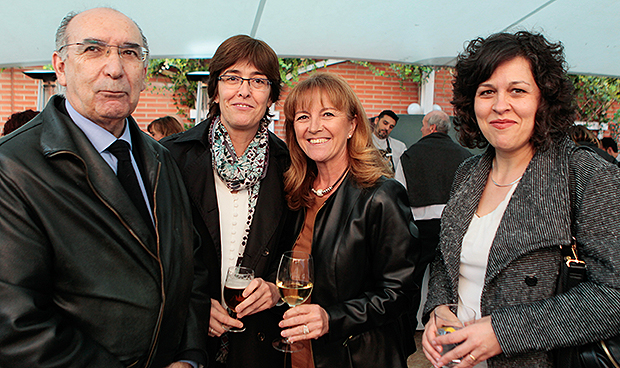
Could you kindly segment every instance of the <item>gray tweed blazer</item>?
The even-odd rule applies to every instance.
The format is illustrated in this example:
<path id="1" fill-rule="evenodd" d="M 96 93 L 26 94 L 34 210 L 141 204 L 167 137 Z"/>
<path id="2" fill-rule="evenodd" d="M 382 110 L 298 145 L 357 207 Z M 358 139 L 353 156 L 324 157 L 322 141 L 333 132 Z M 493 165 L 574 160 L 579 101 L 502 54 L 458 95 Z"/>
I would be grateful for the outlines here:
<path id="1" fill-rule="evenodd" d="M 560 347 L 581 345 L 620 333 L 620 169 L 602 160 L 594 153 L 584 149 L 576 149 L 572 142 L 566 138 L 547 151 L 535 153 L 512 197 L 501 221 L 490 251 L 481 301 L 482 316 L 491 315 L 493 328 L 504 353 L 488 360 L 489 367 L 553 367 L 551 351 Z M 461 244 L 477 206 L 485 185 L 495 152 L 490 148 L 484 154 L 473 157 L 463 163 L 456 174 L 450 199 L 443 214 L 440 245 L 437 257 L 431 268 L 428 299 L 425 308 L 425 316 L 438 304 L 457 302 Z M 561 258 L 559 246 L 571 243 L 571 232 L 577 240 L 580 258 L 587 263 L 589 280 L 563 294 L 555 294 Z M 571 221 L 571 203 L 574 210 L 574 221 Z"/>

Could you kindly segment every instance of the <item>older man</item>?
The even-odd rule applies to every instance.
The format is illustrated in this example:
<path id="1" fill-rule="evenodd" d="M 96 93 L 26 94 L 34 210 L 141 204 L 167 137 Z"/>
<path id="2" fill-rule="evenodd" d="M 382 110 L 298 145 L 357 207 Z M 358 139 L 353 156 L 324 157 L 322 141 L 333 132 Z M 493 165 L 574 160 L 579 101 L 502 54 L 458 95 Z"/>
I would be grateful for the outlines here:
<path id="1" fill-rule="evenodd" d="M 197 315 L 209 315 L 199 291 L 205 276 L 199 264 L 194 265 L 194 239 L 190 209 L 185 189 L 173 160 L 165 149 L 141 131 L 131 117 L 145 84 L 148 45 L 137 24 L 119 12 L 108 8 L 99 8 L 65 16 L 57 32 L 53 64 L 59 83 L 66 88 L 66 97 L 54 96 L 43 111 L 20 131 L 0 141 L 0 367 L 155 367 L 196 365 L 205 361 L 204 350 L 205 329 Z"/>
<path id="2" fill-rule="evenodd" d="M 411 209 L 414 217 L 414 221 L 419 230 L 420 258 L 414 279 L 421 285 L 425 270 L 428 265 L 434 258 L 439 239 L 441 214 L 448 200 L 455 173 L 460 163 L 472 155 L 469 151 L 453 141 L 448 134 L 451 124 L 449 116 L 444 111 L 432 111 L 424 116 L 421 129 L 422 138 L 403 153 L 395 174 L 395 179 L 399 181 L 407 188 Z M 414 298 L 413 304 L 416 312 L 421 300 L 422 296 L 419 292 Z"/>

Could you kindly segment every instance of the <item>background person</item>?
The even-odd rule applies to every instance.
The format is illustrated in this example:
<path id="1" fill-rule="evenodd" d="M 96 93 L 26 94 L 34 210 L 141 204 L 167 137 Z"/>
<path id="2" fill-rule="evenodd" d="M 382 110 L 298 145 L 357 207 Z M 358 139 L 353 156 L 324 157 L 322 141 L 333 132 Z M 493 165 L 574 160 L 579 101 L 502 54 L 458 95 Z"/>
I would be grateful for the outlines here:
<path id="1" fill-rule="evenodd" d="M 404 143 L 390 136 L 391 132 L 398 122 L 399 118 L 392 110 L 383 110 L 374 120 L 374 128 L 372 137 L 374 145 L 376 146 L 383 155 L 393 173 L 399 161 L 402 154 L 407 148 Z"/>
<path id="2" fill-rule="evenodd" d="M 395 177 L 407 190 L 409 202 L 415 223 L 419 231 L 419 238 L 420 258 L 414 279 L 417 285 L 421 285 L 427 266 L 434 260 L 439 239 L 441 215 L 449 198 L 451 188 L 456 170 L 463 161 L 472 156 L 470 152 L 452 140 L 448 134 L 451 126 L 450 118 L 444 111 L 432 111 L 425 115 L 422 122 L 422 138 L 403 153 L 397 166 Z M 413 320 L 417 321 L 417 313 L 422 299 L 421 288 L 415 295 L 412 308 Z"/>
<path id="3" fill-rule="evenodd" d="M 608 162 L 617 165 L 619 164 L 614 157 L 605 150 L 601 148 L 601 144 L 600 142 L 593 132 L 590 131 L 586 126 L 580 125 L 572 125 L 568 131 L 570 137 L 576 144 L 580 146 L 584 146 L 588 147 Z"/>
<path id="4" fill-rule="evenodd" d="M 406 367 L 407 356 L 400 316 L 409 308 L 415 285 L 412 278 L 417 251 L 409 227 L 413 226 L 404 188 L 393 179 L 386 179 L 390 172 L 371 140 L 371 130 L 361 103 L 349 85 L 340 77 L 327 73 L 316 73 L 293 89 L 285 102 L 286 138 L 291 154 L 292 164 L 285 177 L 287 199 L 291 209 L 300 210 L 293 235 L 294 249 L 313 254 L 315 277 L 310 303 L 288 309 L 280 326 L 285 329 L 281 334 L 293 341 L 312 340 L 312 347 L 292 354 L 293 367 Z"/>
<path id="5" fill-rule="evenodd" d="M 5 123 L 3 130 L 3 135 L 7 135 L 18 128 L 25 124 L 34 118 L 39 112 L 29 109 L 24 111 L 15 113 L 10 116 Z"/>
<path id="6" fill-rule="evenodd" d="M 185 130 L 181 123 L 173 116 L 166 116 L 154 120 L 147 126 L 147 130 L 152 137 L 156 140 L 161 140 L 161 139 L 170 135 L 182 132 Z"/>
<path id="7" fill-rule="evenodd" d="M 618 161 L 618 147 L 616 142 L 613 138 L 609 137 L 604 137 L 601 141 L 602 149 L 604 150 L 611 155 Z"/>
<path id="8" fill-rule="evenodd" d="M 280 98 L 281 84 L 278 59 L 275 52 L 264 42 L 242 34 L 228 39 L 219 46 L 209 64 L 210 78 L 208 82 L 209 116 L 207 120 L 187 131 L 162 141 L 178 162 L 192 202 L 194 222 L 208 254 L 209 284 L 208 292 L 211 297 L 211 309 L 209 323 L 210 367 L 246 367 L 262 367 L 269 368 L 283 366 L 284 354 L 274 350 L 270 343 L 279 335 L 278 322 L 282 316 L 272 309 L 280 299 L 274 281 L 280 257 L 285 250 L 280 240 L 288 212 L 283 192 L 283 174 L 289 164 L 288 150 L 283 142 L 267 129 L 269 123 L 268 108 Z M 243 293 L 248 298 L 235 309 L 241 321 L 230 318 L 222 303 L 222 292 L 228 267 L 237 265 L 245 266 L 254 270 L 256 277 Z M 227 326 L 241 327 L 245 325 L 247 331 L 240 333 L 228 333 L 220 339 Z"/>
<path id="9" fill-rule="evenodd" d="M 66 87 L 66 96 L 52 96 L 45 109 L 29 124 L 29 129 L 18 131 L 0 140 L 0 256 L 0 362 L 1 367 L 163 367 L 171 364 L 176 367 L 191 367 L 184 359 L 206 364 L 204 327 L 196 317 L 209 312 L 200 294 L 191 292 L 196 269 L 196 290 L 200 289 L 203 273 L 199 263 L 194 267 L 193 234 L 189 201 L 176 165 L 168 152 L 143 133 L 131 116 L 145 87 L 148 45 L 139 27 L 121 12 L 107 8 L 96 8 L 77 14 L 71 13 L 63 19 L 56 35 L 56 50 L 52 60 L 59 84 Z M 135 187 L 122 186 L 124 168 L 132 171 Z M 118 145 L 124 146 L 124 154 L 113 150 Z M 132 187 L 138 195 L 129 194 Z"/>
<path id="10" fill-rule="evenodd" d="M 464 357 L 459 367 L 483 366 L 496 367 L 553 367 L 551 350 L 562 347 L 581 345 L 617 334 L 620 328 L 620 239 L 617 235 L 620 231 L 620 169 L 604 162 L 589 150 L 577 149 L 566 133 L 574 117 L 573 87 L 566 74 L 563 46 L 548 42 L 542 35 L 523 32 L 512 34 L 501 33 L 471 41 L 457 60 L 454 87 L 455 122 L 461 143 L 468 147 L 487 147 L 486 152 L 465 161 L 456 174 L 450 199 L 443 213 L 439 255 L 432 267 L 426 311 L 430 316 L 423 337 L 423 348 L 429 360 L 439 366 L 453 359 Z M 562 260 L 559 246 L 572 244 L 572 235 L 577 241 L 579 257 L 587 263 L 589 279 L 565 293 L 556 294 L 558 273 Z M 482 317 L 474 323 L 452 333 L 437 337 L 431 311 L 438 305 L 457 302 L 477 310 Z M 441 344 L 460 343 L 441 358 Z"/>

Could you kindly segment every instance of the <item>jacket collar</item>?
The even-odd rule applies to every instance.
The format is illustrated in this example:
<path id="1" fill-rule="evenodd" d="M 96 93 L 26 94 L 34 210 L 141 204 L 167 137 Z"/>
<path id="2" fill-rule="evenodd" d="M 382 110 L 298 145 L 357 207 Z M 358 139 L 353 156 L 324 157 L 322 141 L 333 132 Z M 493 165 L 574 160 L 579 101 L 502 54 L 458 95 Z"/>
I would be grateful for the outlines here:
<path id="1" fill-rule="evenodd" d="M 452 140 L 448 134 L 440 132 L 435 132 L 428 135 L 421 138 L 420 138 L 418 142 L 426 140 L 441 139 L 447 139 L 452 141 Z"/>
<path id="2" fill-rule="evenodd" d="M 285 144 L 269 131 L 269 166 L 267 174 L 261 183 L 259 195 L 252 226 L 252 230 L 249 235 L 244 257 L 243 265 L 252 267 L 256 265 L 278 226 L 281 217 L 285 211 L 283 200 L 283 186 L 281 180 L 283 172 L 287 169 L 288 153 Z M 188 143 L 200 146 L 202 151 L 191 162 L 187 162 L 184 169 L 183 176 L 193 178 L 186 183 L 191 200 L 203 219 L 215 246 L 216 252 L 221 259 L 220 228 L 218 206 L 213 175 L 212 158 L 209 140 L 209 129 L 211 125 L 211 119 L 207 119 L 191 129 L 182 133 L 174 139 L 174 144 L 181 144 Z"/>
<path id="3" fill-rule="evenodd" d="M 78 158 L 82 163 L 84 174 L 96 193 L 127 225 L 140 239 L 143 244 L 150 244 L 148 250 L 153 254 L 155 239 L 135 207 L 117 179 L 113 171 L 93 146 L 82 131 L 77 127 L 66 113 L 64 106 L 65 101 L 64 97 L 57 95 L 52 97 L 45 108 L 40 114 L 43 122 L 40 143 L 44 156 L 50 159 L 72 156 Z M 156 188 L 158 171 L 160 163 L 158 154 L 152 145 L 147 142 L 134 119 L 128 116 L 127 123 L 131 133 L 135 152 L 139 153 L 145 172 L 143 176 L 151 200 L 154 204 L 153 192 Z"/>
<path id="4" fill-rule="evenodd" d="M 485 279 L 485 286 L 514 260 L 535 250 L 570 242 L 570 205 L 568 175 L 568 164 L 570 143 L 565 140 L 545 151 L 537 151 L 529 164 L 504 213 L 490 251 Z M 463 181 L 458 184 L 451 196 L 447 210 L 442 219 L 442 240 L 440 244 L 455 295 L 457 290 L 462 240 L 474 215 L 486 183 L 494 156 L 494 150 L 488 149 L 475 163 Z"/>

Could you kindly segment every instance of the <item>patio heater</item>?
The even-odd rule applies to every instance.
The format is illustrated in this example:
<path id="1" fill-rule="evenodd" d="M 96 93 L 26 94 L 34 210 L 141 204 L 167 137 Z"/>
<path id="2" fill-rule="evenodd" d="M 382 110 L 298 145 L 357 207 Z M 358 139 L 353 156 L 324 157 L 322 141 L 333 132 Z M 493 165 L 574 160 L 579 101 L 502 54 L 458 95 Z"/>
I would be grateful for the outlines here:
<path id="1" fill-rule="evenodd" d="M 209 72 L 207 71 L 195 71 L 186 73 L 187 80 L 194 81 L 198 83 L 196 95 L 196 104 L 195 125 L 196 125 L 205 119 L 207 115 L 208 111 L 208 97 L 204 90 L 206 88 L 206 84 L 208 80 Z"/>
<path id="2" fill-rule="evenodd" d="M 29 77 L 38 80 L 37 110 L 38 111 L 42 111 L 50 97 L 55 93 L 56 87 L 56 75 L 54 71 L 50 70 L 30 70 L 22 72 Z"/>

